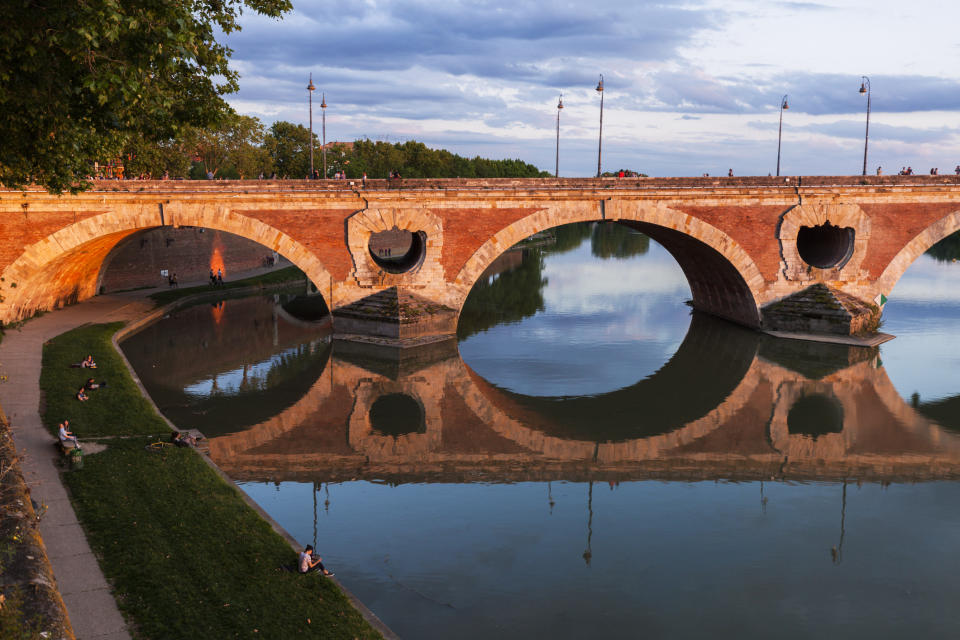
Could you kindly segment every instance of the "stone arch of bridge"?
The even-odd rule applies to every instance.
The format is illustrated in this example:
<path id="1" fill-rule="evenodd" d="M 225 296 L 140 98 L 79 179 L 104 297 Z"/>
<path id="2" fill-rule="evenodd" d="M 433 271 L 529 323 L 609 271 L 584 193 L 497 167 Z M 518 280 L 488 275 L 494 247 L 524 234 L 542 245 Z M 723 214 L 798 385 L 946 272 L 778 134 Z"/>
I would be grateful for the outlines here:
<path id="1" fill-rule="evenodd" d="M 103 213 L 67 226 L 25 248 L 24 252 L 3 271 L 3 299 L 0 303 L 0 321 L 14 322 L 31 316 L 38 311 L 54 309 L 95 296 L 102 266 L 116 246 L 125 239 L 138 232 L 158 227 L 156 213 L 137 208 Z M 314 253 L 282 232 L 258 220 L 221 208 L 214 212 L 199 208 L 193 209 L 186 207 L 176 213 L 176 226 L 194 226 L 225 231 L 258 243 L 282 255 L 305 272 L 309 279 L 321 288 L 321 294 L 330 295 L 324 288 L 331 282 L 330 274 Z"/>
<path id="2" fill-rule="evenodd" d="M 955 233 L 960 231 L 960 209 L 943 217 L 931 224 L 909 241 L 893 258 L 876 281 L 876 291 L 888 296 L 907 269 L 913 264 L 916 259 L 938 242 Z"/>
<path id="3" fill-rule="evenodd" d="M 457 292 L 456 308 L 461 309 L 472 287 L 491 263 L 507 249 L 536 233 L 559 226 L 576 222 L 615 221 L 647 234 L 672 254 L 683 271 L 690 287 L 695 308 L 756 329 L 761 322 L 757 298 L 765 283 L 762 274 L 746 250 L 728 235 L 712 225 L 688 214 L 653 202 L 607 201 L 601 207 L 594 203 L 578 205 L 560 204 L 542 209 L 503 228 L 482 245 L 464 264 L 454 282 Z"/>

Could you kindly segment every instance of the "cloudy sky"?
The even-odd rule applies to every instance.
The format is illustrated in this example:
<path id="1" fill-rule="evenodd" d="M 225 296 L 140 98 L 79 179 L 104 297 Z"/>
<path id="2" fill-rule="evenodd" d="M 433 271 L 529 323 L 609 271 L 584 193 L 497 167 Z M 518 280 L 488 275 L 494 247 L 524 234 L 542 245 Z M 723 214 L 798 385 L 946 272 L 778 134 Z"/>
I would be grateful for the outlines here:
<path id="1" fill-rule="evenodd" d="M 642 0 L 602 3 L 507 0 L 356 0 L 349 2 L 294 0 L 294 11 L 280 21 L 245 15 L 242 31 L 229 37 L 242 89 L 229 100 L 237 110 L 270 122 L 283 119 L 307 125 L 307 82 L 310 72 L 327 101 L 327 140 L 416 140 L 469 156 L 522 159 L 553 171 L 557 98 L 562 90 L 560 175 L 583 176 L 595 174 L 600 100 L 595 88 L 600 74 L 604 75 L 603 169 L 629 168 L 658 176 L 716 174 L 763 175 L 775 171 L 780 96 L 788 93 L 790 109 L 784 112 L 781 174 L 859 174 L 862 168 L 866 97 L 857 93 L 864 74 L 872 83 L 869 167 L 891 173 L 908 164 L 921 173 L 936 165 L 945 173 L 960 162 L 960 35 L 956 28 L 960 11 L 955 3 L 936 0 L 827 0 L 820 2 L 737 0 Z"/>

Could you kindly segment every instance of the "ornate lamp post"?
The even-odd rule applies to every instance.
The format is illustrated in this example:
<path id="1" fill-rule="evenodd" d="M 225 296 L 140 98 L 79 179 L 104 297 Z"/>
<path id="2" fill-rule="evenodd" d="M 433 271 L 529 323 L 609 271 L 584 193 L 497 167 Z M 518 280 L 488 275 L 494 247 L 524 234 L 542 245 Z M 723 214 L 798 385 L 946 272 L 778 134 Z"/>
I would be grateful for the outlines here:
<path id="1" fill-rule="evenodd" d="M 313 179 L 314 175 L 314 149 L 312 133 L 312 94 L 315 89 L 316 88 L 312 82 L 312 74 L 311 72 L 308 86 L 307 87 L 309 99 L 309 121 L 310 143 L 310 179 Z"/>
<path id="2" fill-rule="evenodd" d="M 778 134 L 778 142 L 777 165 L 776 174 L 779 178 L 780 174 L 781 143 L 782 139 L 782 125 L 783 111 L 790 108 L 787 101 L 788 96 L 786 94 L 781 98 L 780 105 L 780 118 Z"/>
<path id="3" fill-rule="evenodd" d="M 561 92 L 557 108 L 557 114 L 556 137 L 556 154 L 555 177 L 558 177 L 559 173 L 559 143 L 560 121 L 560 113 L 563 108 L 562 98 L 562 94 Z"/>
<path id="4" fill-rule="evenodd" d="M 869 122 L 871 106 L 871 92 L 870 81 L 868 77 L 862 75 L 862 83 L 858 93 L 862 94 L 866 93 L 867 97 L 866 127 L 865 138 L 864 157 L 862 175 L 867 176 L 867 158 L 869 134 Z"/>
<path id="5" fill-rule="evenodd" d="M 325 99 L 325 92 L 322 96 L 321 110 L 322 108 L 322 147 L 323 169 L 323 178 L 325 179 L 328 177 L 327 172 L 326 146 L 325 139 L 325 110 L 327 106 Z"/>
<path id="6" fill-rule="evenodd" d="M 601 95 L 600 116 L 600 124 L 598 144 L 598 163 L 597 178 L 601 177 L 602 138 L 603 107 L 603 75 L 601 74 L 596 90 Z"/>

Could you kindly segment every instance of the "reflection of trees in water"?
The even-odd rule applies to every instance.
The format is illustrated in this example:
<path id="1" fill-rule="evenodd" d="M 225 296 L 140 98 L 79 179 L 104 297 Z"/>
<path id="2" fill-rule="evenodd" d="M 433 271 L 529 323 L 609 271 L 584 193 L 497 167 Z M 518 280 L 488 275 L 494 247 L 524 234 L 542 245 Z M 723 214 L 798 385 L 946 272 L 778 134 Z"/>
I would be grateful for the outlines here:
<path id="1" fill-rule="evenodd" d="M 955 260 L 960 259 L 960 232 L 956 232 L 932 246 L 926 253 L 934 258 L 939 262 L 949 262 Z"/>
<path id="2" fill-rule="evenodd" d="M 591 242 L 592 255 L 602 259 L 623 259 L 646 254 L 649 248 L 649 237 L 641 233 L 620 224 L 607 222 L 595 224 L 592 229 Z"/>
<path id="3" fill-rule="evenodd" d="M 321 339 L 308 343 L 301 344 L 294 350 L 283 353 L 274 358 L 264 379 L 263 388 L 270 388 L 280 385 L 287 381 L 305 375 L 317 362 L 319 358 L 325 361 L 329 350 L 330 343 Z"/>
<path id="4" fill-rule="evenodd" d="M 490 279 L 478 281 L 471 291 L 461 312 L 458 327 L 458 338 L 462 340 L 470 336 L 487 330 L 499 324 L 515 323 L 544 309 L 542 290 L 548 281 L 542 276 L 543 264 L 543 250 L 537 247 L 523 249 L 523 260 L 520 266 Z"/>
<path id="5" fill-rule="evenodd" d="M 913 407 L 917 409 L 920 413 L 941 425 L 941 426 L 954 432 L 960 433 L 960 395 L 956 395 L 932 401 L 921 402 L 918 394 L 915 393 L 913 398 L 911 398 Z"/>
<path id="6" fill-rule="evenodd" d="M 549 282 L 542 275 L 545 256 L 567 253 L 579 247 L 589 238 L 593 257 L 604 259 L 622 259 L 645 254 L 649 248 L 649 237 L 620 224 L 584 222 L 558 226 L 544 233 L 549 236 L 549 244 L 536 244 L 532 241 L 544 239 L 533 237 L 518 244 L 523 252 L 522 265 L 489 278 L 479 280 L 472 289 L 461 312 L 458 328 L 458 338 L 462 340 L 500 324 L 516 323 L 543 310 L 543 288 Z"/>
<path id="7" fill-rule="evenodd" d="M 545 250 L 547 254 L 558 255 L 569 252 L 579 247 L 585 240 L 591 236 L 593 223 L 574 223 L 552 228 L 549 232 L 555 240 Z"/>

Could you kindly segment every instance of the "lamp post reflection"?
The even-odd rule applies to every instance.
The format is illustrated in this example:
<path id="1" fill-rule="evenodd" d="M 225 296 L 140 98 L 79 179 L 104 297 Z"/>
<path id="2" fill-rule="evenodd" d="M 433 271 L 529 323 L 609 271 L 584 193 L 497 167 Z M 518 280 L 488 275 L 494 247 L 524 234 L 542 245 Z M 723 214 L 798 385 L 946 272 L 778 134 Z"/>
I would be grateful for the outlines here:
<path id="1" fill-rule="evenodd" d="M 589 568 L 592 558 L 592 520 L 593 516 L 592 503 L 592 492 L 593 482 L 590 480 L 588 491 L 588 528 L 586 548 L 582 555 L 583 559 Z"/>
<path id="2" fill-rule="evenodd" d="M 842 561 L 842 550 L 845 534 L 845 514 L 847 490 L 846 479 L 843 483 L 842 494 L 841 516 L 840 531 L 840 536 L 838 545 L 831 548 L 831 557 L 834 564 L 840 564 Z"/>

